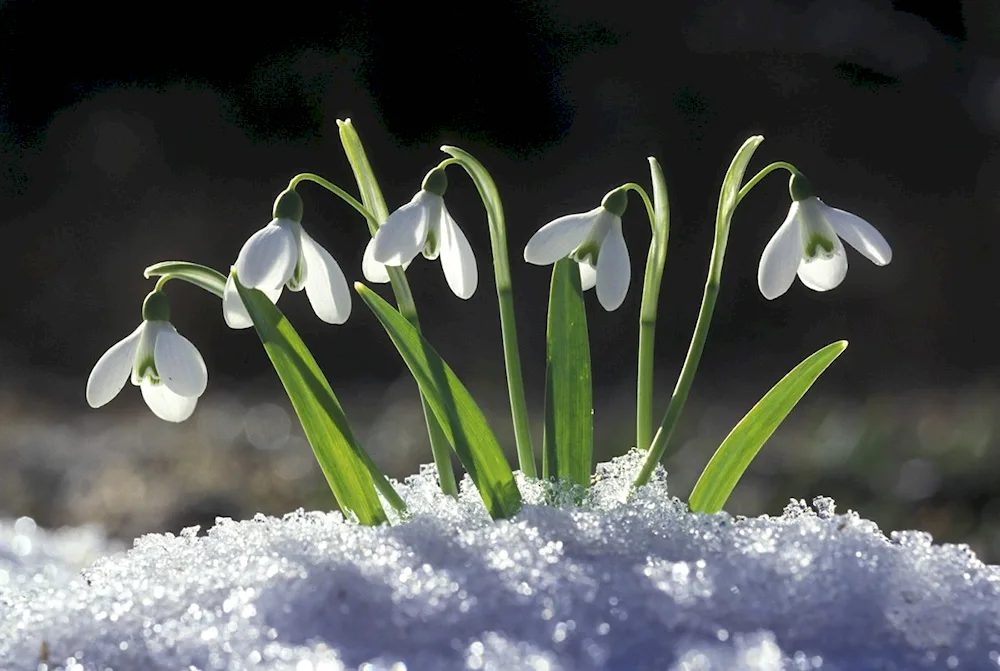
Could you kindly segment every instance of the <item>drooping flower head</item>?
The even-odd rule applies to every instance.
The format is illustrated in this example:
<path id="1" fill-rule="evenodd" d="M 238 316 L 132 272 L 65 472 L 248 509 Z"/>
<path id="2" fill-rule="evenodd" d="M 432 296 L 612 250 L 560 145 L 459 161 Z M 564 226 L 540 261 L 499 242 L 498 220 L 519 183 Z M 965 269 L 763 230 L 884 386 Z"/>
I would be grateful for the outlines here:
<path id="1" fill-rule="evenodd" d="M 201 355 L 191 342 L 179 334 L 170 322 L 169 302 L 161 291 L 154 291 L 147 296 L 143 305 L 143 321 L 131 334 L 111 347 L 97 362 L 88 379 L 86 393 L 88 404 L 95 408 L 101 407 L 115 398 L 131 377 L 132 384 L 140 387 L 145 402 L 155 415 L 167 421 L 182 422 L 190 416 L 207 385 L 207 370 Z"/>
<path id="2" fill-rule="evenodd" d="M 261 290 L 273 302 L 277 302 L 285 286 L 295 292 L 304 289 L 310 304 L 319 318 L 327 323 L 338 324 L 346 322 L 351 310 L 351 293 L 341 268 L 329 253 L 309 236 L 302 226 L 303 204 L 301 198 L 293 188 L 280 193 L 274 204 L 272 222 L 253 234 L 242 246 L 235 264 L 240 281 L 247 287 Z M 223 298 L 223 311 L 226 322 L 231 328 L 248 328 L 253 324 L 230 276 L 227 281 Z"/>
<path id="3" fill-rule="evenodd" d="M 409 202 L 393 212 L 379 228 L 366 251 L 363 269 L 367 279 L 374 282 L 387 281 L 387 277 L 377 264 L 406 267 L 420 253 L 429 260 L 440 259 L 447 283 L 455 295 L 466 300 L 474 294 L 478 283 L 478 272 L 475 257 L 469 242 L 448 211 L 443 198 L 448 183 L 444 168 L 435 168 L 425 176 L 421 189 Z"/>
<path id="4" fill-rule="evenodd" d="M 621 218 L 627 206 L 627 190 L 619 188 L 607 193 L 599 207 L 587 212 L 563 216 L 544 225 L 531 237 L 524 250 L 524 261 L 538 265 L 547 265 L 569 256 L 579 264 L 582 289 L 586 291 L 596 286 L 599 301 L 606 311 L 613 311 L 621 305 L 627 293 L 631 274 L 630 259 L 623 235 Z"/>
<path id="5" fill-rule="evenodd" d="M 885 266 L 891 261 L 892 251 L 884 237 L 868 222 L 853 214 L 828 206 L 815 196 L 807 179 L 799 173 L 792 173 L 789 183 L 789 191 L 793 202 L 786 218 L 764 249 L 758 269 L 758 282 L 761 293 L 769 300 L 784 295 L 797 275 L 804 285 L 816 291 L 827 291 L 839 285 L 846 275 L 848 264 L 842 239 L 878 266 Z"/>

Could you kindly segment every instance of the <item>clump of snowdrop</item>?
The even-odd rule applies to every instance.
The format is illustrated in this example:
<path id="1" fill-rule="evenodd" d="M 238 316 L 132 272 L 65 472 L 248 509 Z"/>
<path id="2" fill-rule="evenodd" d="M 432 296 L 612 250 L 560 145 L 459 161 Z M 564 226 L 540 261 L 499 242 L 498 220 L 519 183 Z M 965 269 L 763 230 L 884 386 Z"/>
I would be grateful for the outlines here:
<path id="1" fill-rule="evenodd" d="M 360 444 L 333 389 L 302 340 L 275 305 L 284 289 L 304 290 L 318 318 L 333 325 L 345 322 L 351 313 L 351 295 L 343 269 L 302 227 L 304 204 L 297 187 L 308 181 L 323 187 L 356 211 L 368 232 L 361 272 L 371 282 L 390 284 L 395 306 L 358 281 L 353 287 L 386 332 L 419 387 L 440 489 L 449 496 L 459 495 L 450 459 L 454 450 L 492 518 L 510 517 L 520 512 L 524 499 L 504 450 L 469 391 L 423 335 L 405 270 L 417 255 L 440 261 L 450 291 L 464 300 L 473 296 L 479 282 L 476 254 L 444 203 L 449 168 L 457 168 L 470 178 L 482 200 L 489 232 L 517 457 L 522 476 L 573 485 L 582 499 L 592 480 L 593 408 L 586 291 L 595 287 L 599 304 L 610 314 L 627 301 L 632 269 L 623 229 L 628 194 L 641 197 L 651 233 L 640 305 L 635 444 L 646 458 L 631 488 L 644 487 L 665 454 L 697 371 L 715 305 L 731 222 L 742 199 L 769 173 L 781 169 L 791 173 L 792 209 L 761 257 L 758 279 L 763 295 L 772 300 L 787 290 L 797 274 L 810 289 L 829 290 L 841 283 L 847 268 L 841 238 L 879 265 L 888 264 L 892 253 L 886 240 L 865 220 L 821 203 L 793 164 L 772 162 L 744 183 L 744 174 L 763 137 L 750 137 L 736 152 L 721 186 L 708 277 L 688 353 L 660 425 L 653 423 L 653 342 L 670 222 L 666 180 L 656 158 L 648 158 L 652 195 L 634 181 L 612 189 L 593 210 L 559 217 L 540 227 L 524 246 L 523 259 L 531 264 L 552 266 L 546 341 L 546 368 L 541 473 L 532 447 L 515 322 L 505 220 L 498 188 L 484 165 L 458 147 L 442 146 L 448 157 L 429 169 L 413 199 L 392 211 L 387 207 L 357 133 L 349 120 L 338 122 L 343 146 L 357 183 L 359 197 L 313 173 L 297 174 L 275 200 L 271 222 L 247 239 L 228 274 L 188 262 L 163 262 L 146 268 L 145 276 L 159 278 L 143 309 L 143 325 L 100 358 L 87 384 L 87 399 L 96 408 L 115 397 L 130 374 L 155 414 L 173 422 L 190 417 L 208 379 L 198 351 L 172 327 L 163 288 L 171 279 L 184 279 L 221 299 L 226 324 L 237 329 L 253 326 L 295 409 L 319 463 L 343 512 L 364 525 L 407 520 L 407 504 Z M 692 510 L 718 512 L 758 450 L 802 396 L 848 345 L 839 340 L 815 352 L 787 373 L 737 425 L 711 458 L 688 500 Z M 601 329 L 613 317 L 598 312 Z"/>

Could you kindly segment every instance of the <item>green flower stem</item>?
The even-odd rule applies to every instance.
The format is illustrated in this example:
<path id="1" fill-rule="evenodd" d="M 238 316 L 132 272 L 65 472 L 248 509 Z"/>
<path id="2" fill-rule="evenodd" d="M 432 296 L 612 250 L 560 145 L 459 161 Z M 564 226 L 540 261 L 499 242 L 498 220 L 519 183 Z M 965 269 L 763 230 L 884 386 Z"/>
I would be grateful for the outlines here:
<path id="1" fill-rule="evenodd" d="M 770 164 L 761 170 L 753 177 L 739 190 L 736 200 L 736 205 L 761 181 L 772 172 L 779 169 L 784 169 L 793 174 L 799 174 L 797 168 L 791 164 L 783 161 L 779 161 Z"/>
<path id="2" fill-rule="evenodd" d="M 755 136 L 748 139 L 736 154 L 728 170 L 721 190 L 716 219 L 713 248 L 703 298 L 687 354 L 664 417 L 652 440 L 645 462 L 633 486 L 638 487 L 647 483 L 656 466 L 664 456 L 677 423 L 685 404 L 704 349 L 721 282 L 721 272 L 727 244 L 731 220 L 737 204 L 744 195 L 769 172 L 790 165 L 781 163 L 771 164 L 748 182 L 744 189 L 739 187 L 747 164 L 762 140 L 763 136 Z"/>
<path id="3" fill-rule="evenodd" d="M 525 476 L 536 478 L 537 473 L 532 444 L 517 337 L 504 214 L 496 185 L 484 166 L 468 153 L 456 147 L 445 145 L 440 149 L 452 157 L 441 162 L 438 167 L 443 169 L 452 164 L 458 164 L 464 169 L 476 186 L 487 213 L 500 318 L 505 365 L 518 460 L 520 469 Z"/>
<path id="4" fill-rule="evenodd" d="M 368 223 L 370 231 L 373 235 L 379 224 L 371 212 L 360 202 L 343 189 L 322 177 L 313 173 L 300 173 L 294 177 L 289 181 L 288 190 L 294 190 L 302 181 L 309 181 L 318 184 L 339 197 L 364 217 Z"/>
<path id="5" fill-rule="evenodd" d="M 636 444 L 639 449 L 646 449 L 651 445 L 653 421 L 653 391 L 654 339 L 659 295 L 666 256 L 669 228 L 669 206 L 664 176 L 654 156 L 649 158 L 656 207 L 651 203 L 648 195 L 642 187 L 632 182 L 621 187 L 638 193 L 644 202 L 651 227 L 652 236 L 647 257 L 640 313 L 639 328 L 636 405 Z"/>
<path id="6" fill-rule="evenodd" d="M 144 277 L 148 279 L 152 277 L 159 277 L 153 291 L 161 291 L 166 283 L 174 279 L 181 279 L 210 293 L 222 299 L 226 282 L 226 277 L 214 269 L 200 264 L 181 261 L 167 261 L 151 265 L 144 270 Z"/>
<path id="7" fill-rule="evenodd" d="M 359 137 L 351 120 L 337 120 L 342 143 L 362 196 L 363 206 L 341 189 L 332 184 L 328 187 L 365 216 L 372 237 L 388 217 L 389 212 Z M 451 450 L 446 435 L 424 396 L 420 393 L 421 404 L 433 457 L 437 470 L 441 491 L 447 495 L 457 498 L 458 489 L 451 461 Z M 386 266 L 399 312 L 419 331 L 420 327 L 416 306 L 402 267 Z M 318 183 L 325 187 L 329 183 L 324 180 Z"/>

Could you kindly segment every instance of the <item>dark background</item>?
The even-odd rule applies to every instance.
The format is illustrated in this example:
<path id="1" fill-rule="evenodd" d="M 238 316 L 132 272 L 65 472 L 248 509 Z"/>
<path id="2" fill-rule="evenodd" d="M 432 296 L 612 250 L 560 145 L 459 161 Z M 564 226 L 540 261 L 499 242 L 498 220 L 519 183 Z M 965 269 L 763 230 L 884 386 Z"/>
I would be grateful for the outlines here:
<path id="1" fill-rule="evenodd" d="M 253 332 L 226 329 L 217 299 L 177 282 L 170 286 L 175 325 L 201 349 L 210 370 L 210 386 L 194 418 L 180 428 L 153 421 L 130 385 L 109 407 L 91 412 L 82 392 L 96 358 L 138 325 L 141 300 L 152 285 L 140 272 L 154 261 L 185 258 L 226 270 L 245 239 L 269 220 L 272 201 L 294 173 L 311 170 L 355 191 L 335 121 L 350 116 L 362 137 L 391 209 L 408 201 L 446 142 L 470 150 L 493 172 L 504 200 L 529 404 L 540 411 L 548 271 L 521 262 L 522 247 L 536 228 L 559 215 L 592 209 L 608 189 L 630 180 L 648 185 L 647 155 L 660 158 L 671 190 L 672 225 L 657 339 L 659 413 L 663 409 L 693 326 L 710 251 L 719 183 L 735 149 L 752 133 L 765 135 L 750 173 L 774 160 L 790 160 L 808 175 L 821 199 L 872 221 L 892 244 L 894 261 L 880 269 L 849 249 L 850 271 L 841 287 L 821 295 L 796 284 L 776 302 L 765 301 L 755 286 L 758 257 L 789 207 L 785 178 L 769 177 L 735 216 L 715 319 L 691 405 L 677 436 L 690 444 L 675 467 L 681 496 L 728 429 L 787 369 L 826 343 L 847 338 L 852 345 L 763 452 L 728 508 L 738 513 L 777 512 L 786 498 L 829 494 L 887 528 L 920 527 L 944 539 L 971 542 L 986 558 L 999 556 L 997 455 L 1000 448 L 997 268 L 1000 261 L 1000 8 L 985 2 L 723 0 L 664 3 L 652 13 L 640 2 L 495 2 L 482 9 L 473 3 L 299 3 L 258 16 L 237 5 L 173 2 L 153 23 L 131 19 L 130 4 L 0 1 L 0 445 L 0 514 L 34 516 L 44 525 L 97 521 L 125 537 L 225 515 L 331 505 Z M 347 325 L 328 327 L 312 315 L 303 296 L 287 293 L 279 303 L 314 352 L 378 461 L 399 478 L 429 460 L 413 391 L 389 342 L 359 300 Z M 503 439 L 509 438 L 498 320 L 484 214 L 471 184 L 455 171 L 446 199 L 480 259 L 480 290 L 466 303 L 449 294 L 438 264 L 418 260 L 408 274 L 427 334 L 485 405 Z M 624 307 L 609 315 L 589 299 L 599 453 L 603 459 L 630 446 L 640 280 L 649 236 L 642 206 L 634 200 L 624 220 L 634 276 Z M 357 281 L 367 230 L 353 211 L 314 185 L 304 185 L 305 227 Z"/>

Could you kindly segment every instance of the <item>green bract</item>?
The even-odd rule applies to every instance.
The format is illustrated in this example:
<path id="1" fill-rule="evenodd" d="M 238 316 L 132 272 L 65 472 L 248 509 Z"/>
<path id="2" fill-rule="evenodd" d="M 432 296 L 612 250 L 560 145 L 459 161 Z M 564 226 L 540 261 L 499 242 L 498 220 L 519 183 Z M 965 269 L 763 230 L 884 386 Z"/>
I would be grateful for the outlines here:
<path id="1" fill-rule="evenodd" d="M 274 202 L 273 221 L 246 241 L 230 274 L 185 261 L 160 262 L 145 269 L 145 276 L 158 278 L 143 307 L 144 324 L 104 354 L 88 381 L 87 399 L 95 408 L 111 401 L 131 374 L 155 414 L 174 422 L 188 418 L 208 378 L 198 350 L 172 328 L 164 287 L 179 278 L 223 299 L 225 320 L 234 328 L 253 326 L 288 396 L 339 506 L 363 525 L 388 522 L 383 500 L 397 512 L 392 519 L 405 519 L 406 505 L 358 441 L 333 390 L 304 343 L 275 304 L 283 288 L 304 289 L 318 317 L 329 323 L 342 323 L 351 312 L 345 272 L 301 227 L 305 206 L 296 187 L 307 181 L 323 187 L 350 206 L 368 231 L 362 270 L 369 282 L 390 283 L 396 307 L 359 282 L 354 288 L 386 332 L 417 384 L 441 489 L 452 496 L 458 493 L 450 455 L 454 450 L 493 519 L 508 518 L 519 513 L 523 501 L 504 449 L 469 391 L 423 335 L 405 269 L 416 256 L 441 260 L 448 286 L 459 298 L 470 299 L 478 284 L 478 270 L 472 248 L 444 205 L 448 167 L 460 167 L 473 182 L 484 207 L 489 234 L 513 432 L 519 467 L 525 477 L 537 476 L 516 329 L 506 227 L 499 189 L 484 166 L 461 148 L 442 146 L 448 157 L 429 169 L 412 201 L 390 212 L 353 123 L 338 120 L 341 140 L 361 198 L 313 173 L 296 174 Z M 764 138 L 753 135 L 737 151 L 721 184 L 714 225 L 714 238 L 701 305 L 686 356 L 659 427 L 653 425 L 655 327 L 670 230 L 670 208 L 665 177 L 656 158 L 648 157 L 652 194 L 635 182 L 611 188 L 596 208 L 558 217 L 538 229 L 524 248 L 523 259 L 537 265 L 552 265 L 547 321 L 542 442 L 542 478 L 565 482 L 582 492 L 589 486 L 593 459 L 594 411 L 586 291 L 594 286 L 603 310 L 595 314 L 594 328 L 618 328 L 613 312 L 627 300 L 632 268 L 625 237 L 637 244 L 636 211 L 626 213 L 630 191 L 641 197 L 650 229 L 639 315 L 635 446 L 648 454 L 634 486 L 643 487 L 663 457 L 677 448 L 670 443 L 702 358 L 721 282 L 722 268 L 733 218 L 741 201 L 772 171 L 789 172 L 790 214 L 763 252 L 757 279 L 763 295 L 771 300 L 788 290 L 796 274 L 809 289 L 830 290 L 841 282 L 846 269 L 841 238 L 880 266 L 892 260 L 889 245 L 873 226 L 856 216 L 822 204 L 795 165 L 774 161 L 745 182 L 746 169 Z M 777 383 L 736 426 L 708 462 L 690 498 L 692 511 L 718 512 L 756 454 L 813 383 L 847 346 L 839 340 L 808 357 Z"/>

